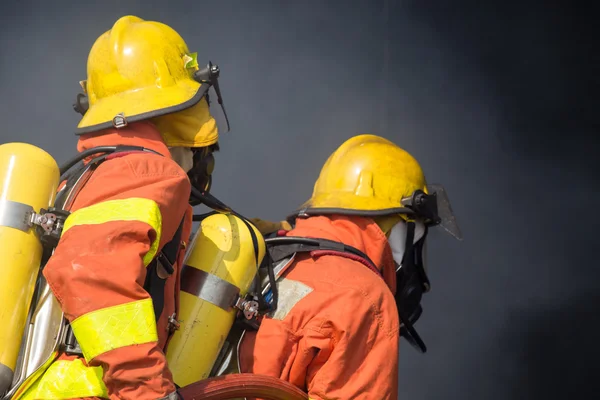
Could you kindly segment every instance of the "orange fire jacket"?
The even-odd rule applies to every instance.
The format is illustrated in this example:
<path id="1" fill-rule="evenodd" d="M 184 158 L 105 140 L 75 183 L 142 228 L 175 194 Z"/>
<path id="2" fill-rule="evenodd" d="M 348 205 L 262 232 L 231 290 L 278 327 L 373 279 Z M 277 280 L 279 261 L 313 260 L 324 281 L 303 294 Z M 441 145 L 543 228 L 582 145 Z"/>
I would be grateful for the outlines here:
<path id="1" fill-rule="evenodd" d="M 150 122 L 140 122 L 123 129 L 108 131 L 101 135 L 82 136 L 77 146 L 79 151 L 98 146 L 117 145 L 145 146 L 162 154 L 132 153 L 102 162 L 76 198 L 58 246 L 45 268 L 43 273 L 71 325 L 84 354 L 86 365 L 103 367 L 103 379 L 111 399 L 158 399 L 176 390 L 163 353 L 168 339 L 167 320 L 178 308 L 180 266 L 185 250 L 183 245 L 173 274 L 166 279 L 163 309 L 157 324 L 149 295 L 143 287 L 149 262 L 174 235 L 185 215 L 182 242 L 188 241 L 192 225 L 191 208 L 188 204 L 190 184 L 186 174 L 171 158 L 168 150 L 156 128 Z M 61 356 L 62 360 L 71 360 L 75 357 Z"/>
<path id="2" fill-rule="evenodd" d="M 399 321 L 394 296 L 396 288 L 395 265 L 386 236 L 371 218 L 336 216 L 331 217 L 319 216 L 298 220 L 295 228 L 286 235 L 329 239 L 342 242 L 363 252 L 380 268 L 383 278 L 358 261 L 334 255 L 298 254 L 297 258 L 279 283 L 279 306 L 272 318 L 265 318 L 257 332 L 247 332 L 240 349 L 241 371 L 272 376 L 291 382 L 308 393 L 311 400 L 348 399 L 396 400 L 398 388 L 398 357 Z"/>

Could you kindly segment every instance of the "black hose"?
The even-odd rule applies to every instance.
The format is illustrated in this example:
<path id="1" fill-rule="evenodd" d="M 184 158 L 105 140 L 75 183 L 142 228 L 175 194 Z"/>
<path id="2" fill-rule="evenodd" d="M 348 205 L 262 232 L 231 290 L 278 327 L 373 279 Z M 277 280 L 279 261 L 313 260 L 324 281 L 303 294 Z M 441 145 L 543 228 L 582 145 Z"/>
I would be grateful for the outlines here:
<path id="1" fill-rule="evenodd" d="M 226 205 L 208 192 L 203 192 L 192 186 L 191 188 L 190 205 L 195 206 L 203 204 L 215 210 L 225 212 L 230 212 L 232 211 L 230 207 Z"/>
<path id="2" fill-rule="evenodd" d="M 121 146 L 101 146 L 95 147 L 85 150 L 79 154 L 75 157 L 65 163 L 60 169 L 60 175 L 62 176 L 71 168 L 79 162 L 92 155 L 100 153 L 112 153 L 118 151 L 142 151 L 154 153 L 158 155 L 162 155 L 160 153 L 150 149 L 139 146 L 119 145 Z"/>
<path id="3" fill-rule="evenodd" d="M 101 153 L 108 153 L 113 152 L 117 150 L 117 146 L 98 146 L 100 147 L 95 147 L 84 151 L 79 154 L 68 161 L 60 167 L 60 175 L 62 176 L 67 171 L 79 162 L 88 157 L 94 154 Z"/>
<path id="4" fill-rule="evenodd" d="M 273 265 L 273 261 L 268 251 L 267 250 L 268 264 L 267 268 L 268 276 L 272 295 L 271 312 L 277 310 L 278 304 L 278 293 L 277 280 L 275 274 Z"/>

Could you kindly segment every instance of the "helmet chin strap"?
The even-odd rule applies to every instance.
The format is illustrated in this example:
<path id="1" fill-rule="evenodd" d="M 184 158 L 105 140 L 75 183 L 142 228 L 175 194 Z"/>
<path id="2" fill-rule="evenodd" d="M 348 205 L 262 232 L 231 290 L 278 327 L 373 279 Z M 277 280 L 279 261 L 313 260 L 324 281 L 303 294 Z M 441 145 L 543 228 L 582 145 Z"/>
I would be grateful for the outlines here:
<path id="1" fill-rule="evenodd" d="M 403 260 L 406 247 L 407 229 L 407 225 L 405 221 L 401 219 L 391 230 L 388 239 L 393 255 L 394 260 L 398 266 L 398 270 L 400 268 Z M 419 221 L 415 221 L 415 230 L 413 243 L 417 243 L 423 236 L 425 232 L 425 227 L 423 223 Z"/>

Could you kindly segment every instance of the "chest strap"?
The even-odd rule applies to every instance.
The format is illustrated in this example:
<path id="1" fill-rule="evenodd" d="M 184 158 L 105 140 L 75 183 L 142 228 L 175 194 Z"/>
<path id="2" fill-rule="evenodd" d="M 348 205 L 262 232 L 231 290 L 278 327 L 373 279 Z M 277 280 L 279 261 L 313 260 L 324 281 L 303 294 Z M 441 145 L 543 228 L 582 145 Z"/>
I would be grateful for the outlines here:
<path id="1" fill-rule="evenodd" d="M 163 246 L 163 248 L 155 258 L 151 262 L 147 268 L 146 279 L 144 284 L 144 288 L 149 294 L 152 299 L 153 303 L 156 320 L 160 318 L 164 305 L 164 296 L 165 286 L 167 278 L 161 278 L 159 275 L 159 265 L 163 267 L 164 271 L 170 276 L 175 272 L 174 266 L 177 260 L 178 255 L 181 248 L 181 240 L 183 228 L 185 220 L 185 215 L 175 234 L 171 240 Z"/>

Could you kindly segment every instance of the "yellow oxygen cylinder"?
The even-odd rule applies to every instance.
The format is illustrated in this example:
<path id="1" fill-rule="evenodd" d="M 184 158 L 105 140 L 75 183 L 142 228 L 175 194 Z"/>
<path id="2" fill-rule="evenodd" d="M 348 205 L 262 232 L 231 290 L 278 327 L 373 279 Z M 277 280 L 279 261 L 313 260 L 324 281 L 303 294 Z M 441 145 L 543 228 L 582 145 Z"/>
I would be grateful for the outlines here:
<path id="1" fill-rule="evenodd" d="M 4 393 L 11 385 L 13 376 L 40 265 L 43 250 L 42 245 L 31 223 L 34 214 L 53 206 L 60 176 L 59 168 L 53 157 L 38 147 L 24 143 L 9 143 L 0 145 L 0 394 Z"/>
<path id="2" fill-rule="evenodd" d="M 247 293 L 257 272 L 257 264 L 252 236 L 245 222 L 233 214 L 213 214 L 202 221 L 186 257 L 181 277 L 179 316 L 180 328 L 174 334 L 167 348 L 167 361 L 174 378 L 175 383 L 182 387 L 208 377 L 226 338 L 235 320 L 236 309 L 232 307 L 238 295 L 243 298 Z M 258 261 L 261 262 L 265 254 L 265 242 L 258 230 L 250 224 L 254 231 L 258 247 Z"/>

